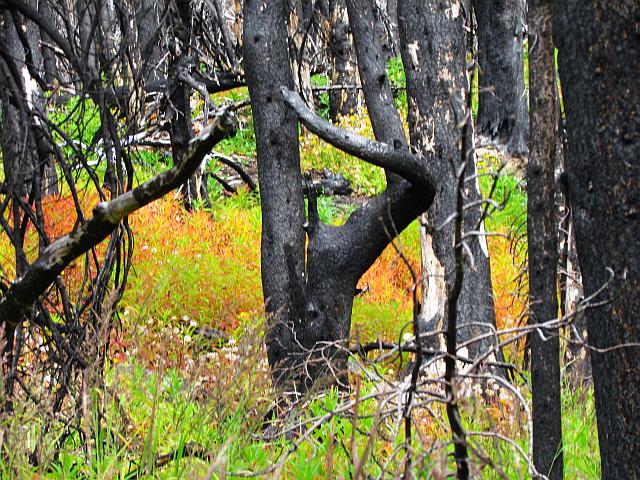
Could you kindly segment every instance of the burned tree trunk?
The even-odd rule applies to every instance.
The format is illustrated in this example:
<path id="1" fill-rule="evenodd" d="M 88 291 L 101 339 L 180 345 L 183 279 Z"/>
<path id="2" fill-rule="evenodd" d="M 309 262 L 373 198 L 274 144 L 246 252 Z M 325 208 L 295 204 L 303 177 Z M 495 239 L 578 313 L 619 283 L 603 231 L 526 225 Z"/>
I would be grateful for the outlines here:
<path id="1" fill-rule="evenodd" d="M 311 39 L 313 35 L 312 3 L 308 0 L 289 0 L 289 17 L 288 17 L 290 54 L 294 84 L 303 97 L 309 104 L 313 106 L 313 94 L 311 84 L 311 72 L 312 68 L 311 59 Z"/>
<path id="2" fill-rule="evenodd" d="M 529 68 L 531 123 L 530 152 L 527 173 L 528 211 L 529 311 L 529 322 L 533 325 L 556 320 L 558 315 L 557 276 L 557 241 L 558 235 L 555 207 L 555 171 L 557 118 L 554 55 L 554 47 L 552 33 L 552 0 L 530 0 L 528 17 L 529 29 L 530 61 Z M 536 470 L 552 479 L 563 479 L 563 473 L 559 331 L 557 327 L 537 330 L 530 336 L 533 409 L 533 459 Z"/>
<path id="3" fill-rule="evenodd" d="M 577 255 L 575 235 L 566 181 L 566 130 L 558 92 L 556 92 L 557 103 L 558 131 L 556 150 L 556 217 L 559 231 L 558 248 L 558 280 L 560 316 L 570 322 L 563 330 L 563 334 L 567 342 L 567 347 L 561 360 L 561 374 L 566 376 L 570 388 L 574 389 L 588 386 L 591 376 L 591 367 L 587 335 L 586 317 L 583 303 L 584 295 L 580 270 Z"/>
<path id="4" fill-rule="evenodd" d="M 388 18 L 389 24 L 389 30 L 390 42 L 392 46 L 394 52 L 399 52 L 400 41 L 399 36 L 397 8 L 398 10 L 398 0 L 387 0 L 386 10 L 386 14 Z"/>
<path id="5" fill-rule="evenodd" d="M 26 100 L 27 92 L 22 75 L 27 75 L 25 61 L 25 53 L 20 42 L 18 31 L 22 26 L 13 21 L 17 18 L 6 10 L 3 14 L 0 36 L 3 48 L 0 54 L 0 106 L 2 115 L 0 119 L 0 147 L 2 151 L 2 162 L 4 178 L 3 188 L 7 201 L 2 204 L 2 228 L 9 237 L 14 250 L 16 275 L 22 276 L 28 267 L 28 262 L 25 252 L 26 223 L 28 219 L 23 213 L 22 205 L 33 191 L 35 172 L 37 161 L 34 149 L 33 138 L 29 135 L 31 119 L 30 109 Z M 20 325 L 9 324 L 6 317 L 0 317 L 4 331 L 5 342 L 2 354 L 5 358 L 3 377 L 8 376 L 14 362 L 14 349 L 16 336 L 20 334 Z M 15 380 L 9 375 L 3 386 L 6 402 L 1 407 L 11 412 L 13 391 Z M 8 216 L 4 213 L 8 207 Z"/>
<path id="6" fill-rule="evenodd" d="M 392 96 L 385 69 L 386 57 L 374 27 L 375 15 L 373 3 L 347 2 L 365 98 L 377 141 L 368 140 L 340 129 L 319 119 L 290 88 L 293 84 L 286 47 L 280 39 L 284 35 L 287 11 L 283 1 L 264 9 L 254 0 L 244 4 L 245 21 L 244 42 L 248 85 L 254 109 L 263 210 L 262 273 L 269 328 L 266 342 L 274 379 L 279 387 L 304 393 L 324 372 L 339 370 L 342 349 L 349 336 L 352 305 L 357 281 L 394 237 L 431 204 L 435 194 L 434 172 L 453 183 L 439 189 L 451 193 L 454 202 L 457 183 L 453 167 L 468 157 L 470 141 L 458 126 L 466 120 L 466 99 L 457 97 L 461 91 L 467 91 L 465 73 L 465 46 L 460 3 L 444 9 L 435 3 L 426 38 L 423 9 L 416 3 L 404 3 L 400 10 L 406 14 L 400 18 L 405 63 L 410 80 L 409 103 L 412 109 L 412 136 L 419 155 L 410 150 Z M 342 227 L 322 225 L 315 209 L 315 198 L 310 188 L 309 215 L 305 223 L 295 125 L 286 104 L 290 105 L 306 128 L 339 149 L 386 170 L 388 182 L 385 192 L 357 209 Z M 487 351 L 493 340 L 490 330 L 494 328 L 492 299 L 489 280 L 488 261 L 478 234 L 481 206 L 474 182 L 466 182 L 465 201 L 475 203 L 463 214 L 468 235 L 462 238 L 474 258 L 474 270 L 464 277 L 470 282 L 463 285 L 459 312 L 462 336 L 469 338 L 480 332 L 488 335 L 482 340 L 468 345 L 470 352 Z M 441 245 L 443 258 L 454 261 L 451 226 Z M 430 55 L 427 41 L 446 49 L 446 53 Z M 473 161 L 464 160 L 471 175 L 475 172 Z M 309 237 L 306 258 L 303 251 L 305 233 Z M 477 305 L 477 289 L 481 289 L 482 306 Z M 443 207 L 440 214 L 442 222 L 449 213 Z M 443 71 L 448 84 L 439 82 Z M 275 89 L 278 84 L 282 86 L 282 97 Z M 428 169 L 428 165 L 439 165 L 438 169 Z M 476 327 L 478 315 L 483 323 Z"/>
<path id="7" fill-rule="evenodd" d="M 408 144 L 402 122 L 394 103 L 391 87 L 386 73 L 386 54 L 378 33 L 374 2 L 370 0 L 357 1 L 353 0 L 347 0 L 346 5 L 357 54 L 359 74 L 363 85 L 363 91 L 375 138 L 380 141 L 399 149 L 408 149 Z M 402 179 L 387 171 L 387 181 L 391 184 Z"/>
<path id="8" fill-rule="evenodd" d="M 303 284 L 305 233 L 302 226 L 305 222 L 296 120 L 289 110 L 280 93 L 281 86 L 293 88 L 293 81 L 289 66 L 289 57 L 285 39 L 287 38 L 287 5 L 285 0 L 272 1 L 269 8 L 263 8 L 258 0 L 245 0 L 243 5 L 244 23 L 243 40 L 246 78 L 252 103 L 258 162 L 259 181 L 261 190 L 262 224 L 261 269 L 266 312 L 269 318 L 270 330 L 266 340 L 269 362 L 273 370 L 276 383 L 281 383 L 286 372 L 288 358 L 292 349 L 296 348 L 291 321 L 301 322 L 302 298 L 295 297 Z"/>
<path id="9" fill-rule="evenodd" d="M 424 166 L 438 182 L 438 191 L 434 205 L 427 214 L 428 236 L 422 248 L 434 250 L 426 259 L 427 271 L 422 274 L 428 277 L 427 300 L 422 312 L 424 331 L 442 329 L 442 320 L 447 318 L 448 301 L 447 297 L 452 284 L 455 265 L 453 242 L 456 192 L 457 187 L 456 172 L 460 166 L 464 137 L 461 125 L 470 120 L 462 92 L 468 91 L 465 64 L 466 48 L 461 3 L 457 2 L 446 6 L 435 2 L 429 13 L 425 13 L 419 2 L 398 1 L 398 12 L 403 59 L 407 76 L 407 94 L 412 100 L 409 104 L 409 125 L 412 145 L 425 155 L 430 155 L 435 159 Z M 465 182 L 465 204 L 474 204 L 464 209 L 464 240 L 470 254 L 471 268 L 465 273 L 458 302 L 459 322 L 458 336 L 472 358 L 477 358 L 497 345 L 491 333 L 495 328 L 495 318 L 488 252 L 481 222 L 482 210 L 478 185 L 476 179 Z M 474 155 L 470 147 L 465 153 L 467 178 L 474 178 L 476 172 Z M 431 337 L 432 347 L 438 347 L 438 337 Z M 470 139 L 466 139 L 466 145 L 471 145 Z"/>
<path id="10" fill-rule="evenodd" d="M 639 4 L 632 1 L 585 2 L 580 0 L 565 0 L 554 4 L 554 27 L 568 134 L 567 167 L 567 182 L 575 229 L 577 249 L 585 296 L 596 304 L 586 311 L 593 376 L 603 479 L 636 478 L 640 477 L 640 393 L 640 319 L 640 215 L 640 116 L 637 108 L 640 95 L 640 37 L 638 33 Z"/>
<path id="11" fill-rule="evenodd" d="M 478 133 L 506 148 L 508 153 L 518 156 L 525 156 L 527 152 L 528 114 L 524 78 L 524 56 L 523 49 L 525 6 L 525 0 L 472 0 L 478 23 L 478 59 L 480 68 L 479 83 L 479 105 L 477 123 Z"/>
<path id="12" fill-rule="evenodd" d="M 142 0 L 135 3 L 135 17 L 137 30 L 140 65 L 144 77 L 145 83 L 156 81 L 166 78 L 166 62 L 163 58 L 163 53 L 160 47 L 162 41 L 161 22 L 160 17 L 161 13 L 158 3 L 152 0 Z"/>
<path id="13" fill-rule="evenodd" d="M 395 232 L 401 231 L 420 213 L 430 205 L 434 194 L 433 182 L 423 169 L 422 162 L 405 148 L 372 141 L 344 131 L 318 118 L 291 89 L 293 85 L 286 44 L 282 40 L 286 35 L 286 0 L 276 0 L 266 10 L 257 0 L 246 0 L 244 4 L 244 41 L 247 80 L 252 101 L 257 143 L 263 217 L 262 248 L 262 276 L 269 328 L 266 340 L 269 360 L 276 385 L 302 393 L 327 372 L 339 374 L 343 349 L 349 336 L 352 306 L 357 282 L 388 244 Z M 361 159 L 390 170 L 412 182 L 398 182 L 356 210 L 342 227 L 325 226 L 318 218 L 313 192 L 310 196 L 309 218 L 305 221 L 295 117 L 289 107 L 297 113 L 301 122 L 311 131 L 338 148 Z M 308 236 L 306 259 L 304 250 L 305 232 Z"/>
<path id="14" fill-rule="evenodd" d="M 190 102 L 192 78 L 191 70 L 193 63 L 191 41 L 192 4 L 191 0 L 176 0 L 175 9 L 172 13 L 172 24 L 175 37 L 173 42 L 169 67 L 169 115 L 171 122 L 171 146 L 174 159 L 178 159 L 184 154 L 193 136 L 192 111 Z M 191 178 L 180 188 L 186 210 L 193 208 L 196 202 L 201 201 L 207 206 L 211 206 L 205 177 L 206 160 L 204 159 Z"/>

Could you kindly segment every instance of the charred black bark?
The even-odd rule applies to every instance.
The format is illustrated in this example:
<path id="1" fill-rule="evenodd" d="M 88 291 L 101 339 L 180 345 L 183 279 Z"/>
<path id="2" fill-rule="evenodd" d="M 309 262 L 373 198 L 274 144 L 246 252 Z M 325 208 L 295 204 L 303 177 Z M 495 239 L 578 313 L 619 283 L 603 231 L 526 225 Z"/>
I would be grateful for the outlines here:
<path id="1" fill-rule="evenodd" d="M 311 84 L 312 58 L 312 40 L 314 27 L 313 16 L 313 3 L 309 0 L 288 0 L 289 13 L 288 20 L 289 35 L 288 39 L 290 51 L 291 65 L 293 72 L 294 84 L 301 94 L 310 105 L 313 105 L 313 94 Z"/>
<path id="2" fill-rule="evenodd" d="M 585 295 L 590 296 L 607 283 L 606 291 L 596 299 L 605 302 L 587 311 L 589 344 L 595 348 L 591 355 L 603 479 L 638 478 L 640 474 L 640 391 L 640 255 L 640 114 L 637 107 L 640 94 L 640 36 L 638 30 L 640 7 L 636 2 L 624 0 L 601 2 L 565 0 L 554 3 L 556 45 L 559 51 L 559 66 L 568 132 L 567 180 L 576 234 L 577 248 Z"/>
<path id="3" fill-rule="evenodd" d="M 44 30 L 40 29 L 40 34 L 42 41 L 41 49 L 43 58 L 44 77 L 47 85 L 51 88 L 53 87 L 56 80 L 59 79 L 58 72 L 57 60 L 55 52 L 53 48 L 52 40 Z M 53 17 L 49 3 L 45 1 L 38 2 L 38 10 L 41 15 L 46 18 L 51 18 Z"/>
<path id="4" fill-rule="evenodd" d="M 398 20 L 397 10 L 398 6 L 398 0 L 387 0 L 387 9 L 386 13 L 388 18 L 389 24 L 390 43 L 391 43 L 393 48 L 393 52 L 397 55 L 398 54 L 394 52 L 399 52 L 400 41 L 399 37 Z"/>
<path id="5" fill-rule="evenodd" d="M 302 300 L 294 293 L 300 291 L 303 283 L 305 235 L 303 228 L 305 222 L 296 120 L 287 106 L 280 92 L 280 86 L 293 87 L 293 81 L 289 66 L 289 57 L 286 43 L 287 33 L 287 5 L 285 0 L 275 0 L 265 9 L 259 0 L 245 0 L 243 6 L 244 26 L 243 42 L 246 78 L 252 103 L 258 162 L 259 181 L 261 192 L 262 224 L 261 268 L 266 312 L 269 318 L 270 331 L 266 340 L 268 357 L 277 384 L 281 383 L 286 372 L 286 362 L 293 348 L 297 350 L 290 321 L 295 321 L 298 325 L 301 320 Z"/>
<path id="6" fill-rule="evenodd" d="M 386 66 L 387 57 L 378 34 L 374 3 L 370 0 L 357 1 L 353 0 L 347 0 L 346 4 L 353 35 L 358 61 L 358 66 L 363 85 L 365 99 L 372 122 L 375 138 L 399 150 L 407 149 L 408 145 L 402 123 L 394 103 L 391 87 L 387 77 Z"/>
<path id="7" fill-rule="evenodd" d="M 529 26 L 529 70 L 531 130 L 530 137 L 530 151 L 527 172 L 528 212 L 529 312 L 529 321 L 532 325 L 558 319 L 558 295 L 556 287 L 558 259 L 557 254 L 557 230 L 555 204 L 555 173 L 557 112 L 553 39 L 552 32 L 552 0 L 529 0 L 528 22 Z M 563 477 L 560 364 L 560 351 L 559 332 L 556 328 L 535 330 L 530 337 L 533 410 L 533 455 L 534 465 L 539 472 L 554 480 Z"/>
<path id="8" fill-rule="evenodd" d="M 135 19 L 137 28 L 140 56 L 141 67 L 145 83 L 159 80 L 166 77 L 167 63 L 161 48 L 161 17 L 162 13 L 158 3 L 152 0 L 142 0 L 135 4 Z"/>
<path id="9" fill-rule="evenodd" d="M 28 267 L 28 263 L 24 248 L 26 232 L 24 228 L 27 220 L 23 215 L 21 206 L 31 191 L 34 184 L 35 171 L 37 159 L 33 149 L 33 139 L 30 135 L 31 112 L 26 100 L 26 93 L 21 70 L 25 68 L 25 54 L 19 38 L 20 24 L 15 24 L 16 18 L 9 12 L 3 12 L 2 24 L 0 34 L 2 45 L 0 53 L 0 106 L 2 113 L 0 121 L 0 145 L 3 154 L 2 161 L 6 199 L 2 206 L 3 211 L 2 228 L 13 246 L 16 275 L 23 275 Z M 9 324 L 0 316 L 4 329 L 4 345 L 1 353 L 5 359 L 3 363 L 3 376 L 8 379 L 3 384 L 6 401 L 2 405 L 3 410 L 12 411 L 15 380 L 10 374 L 13 366 L 17 361 L 15 354 L 16 337 L 21 335 L 17 325 Z M 7 217 L 13 220 L 11 224 L 3 218 L 5 209 L 9 210 Z"/>
<path id="10" fill-rule="evenodd" d="M 423 170 L 421 161 L 400 146 L 378 143 L 345 132 L 315 116 L 291 89 L 293 85 L 286 46 L 281 40 L 286 34 L 286 2 L 279 1 L 264 9 L 261 2 L 249 0 L 244 3 L 245 26 L 244 39 L 247 80 L 252 100 L 257 143 L 263 217 L 262 252 L 262 274 L 269 328 L 266 340 L 269 358 L 275 381 L 280 388 L 291 387 L 302 393 L 326 372 L 334 372 L 333 381 L 341 376 L 340 368 L 350 330 L 351 310 L 357 282 L 391 240 L 388 232 L 399 232 L 431 204 L 434 193 L 433 183 Z M 357 209 L 342 227 L 322 225 L 315 209 L 315 197 L 312 190 L 309 200 L 309 216 L 305 226 L 295 115 L 285 102 L 290 104 L 306 127 L 333 145 L 370 162 L 406 176 L 412 183 L 402 181 Z M 308 236 L 306 263 L 304 251 L 305 228 Z"/>
<path id="11" fill-rule="evenodd" d="M 478 58 L 480 68 L 479 83 L 479 106 L 477 122 L 478 133 L 487 137 L 505 147 L 510 154 L 524 157 L 527 153 L 528 115 L 524 78 L 524 58 L 523 49 L 525 6 L 525 0 L 473 0 L 477 20 Z"/>
<path id="12" fill-rule="evenodd" d="M 191 0 L 175 0 L 175 9 L 172 16 L 173 31 L 175 36 L 169 66 L 169 96 L 171 127 L 170 131 L 173 159 L 179 159 L 188 147 L 189 143 L 193 136 L 192 114 L 190 100 L 191 90 L 190 81 L 192 64 L 191 57 L 191 33 L 192 11 Z M 204 168 L 204 162 L 183 186 L 181 192 L 185 207 L 189 210 L 194 207 L 194 203 L 200 200 L 204 201 L 205 205 L 210 206 L 206 182 L 203 178 Z"/>

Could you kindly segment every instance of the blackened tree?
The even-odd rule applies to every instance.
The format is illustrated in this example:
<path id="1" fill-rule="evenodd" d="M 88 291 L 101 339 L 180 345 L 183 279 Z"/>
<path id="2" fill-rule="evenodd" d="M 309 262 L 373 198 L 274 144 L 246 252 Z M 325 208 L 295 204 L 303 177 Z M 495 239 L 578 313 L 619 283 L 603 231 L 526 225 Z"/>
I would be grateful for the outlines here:
<path id="1" fill-rule="evenodd" d="M 529 56 L 529 71 L 531 130 L 527 182 L 528 204 L 529 322 L 533 324 L 556 320 L 558 315 L 557 270 L 557 230 L 555 206 L 555 171 L 557 119 L 556 82 L 552 28 L 552 0 L 530 0 L 528 14 L 530 51 Z M 530 340 L 533 407 L 533 442 L 534 464 L 537 470 L 551 479 L 563 479 L 560 365 L 560 347 L 558 327 L 533 332 Z"/>
<path id="2" fill-rule="evenodd" d="M 607 286 L 598 296 L 598 305 L 587 311 L 588 339 L 592 349 L 591 356 L 603 479 L 636 478 L 640 477 L 640 422 L 640 297 L 637 293 L 640 289 L 640 218 L 640 115 L 637 108 L 640 94 L 640 37 L 638 30 L 640 7 L 637 2 L 622 0 L 591 2 L 565 0 L 554 3 L 555 33 L 568 134 L 567 183 L 576 234 L 577 249 L 585 295 L 590 296 Z"/>
<path id="3" fill-rule="evenodd" d="M 401 231 L 422 211 L 430 205 L 435 192 L 433 183 L 422 167 L 422 162 L 400 143 L 391 145 L 371 141 L 340 130 L 315 117 L 292 90 L 293 84 L 286 45 L 286 0 L 277 0 L 264 9 L 261 2 L 249 0 L 244 2 L 244 30 L 245 68 L 253 109 L 263 213 L 262 248 L 262 280 L 270 329 L 267 339 L 268 356 L 278 386 L 293 385 L 303 392 L 320 376 L 326 366 L 321 358 L 335 355 L 335 347 L 322 348 L 348 339 L 352 306 L 358 280 L 389 243 L 390 232 Z M 305 218 L 296 123 L 297 119 L 290 107 L 294 107 L 306 127 L 337 147 L 364 160 L 389 169 L 413 182 L 402 180 L 390 185 L 384 193 L 356 210 L 342 227 L 331 227 L 320 222 L 311 195 L 308 220 Z M 305 238 L 308 234 L 308 246 L 305 256 Z"/>
<path id="4" fill-rule="evenodd" d="M 135 17 L 137 32 L 137 46 L 139 50 L 139 59 L 143 65 L 143 74 L 145 83 L 155 81 L 166 79 L 166 66 L 167 64 L 161 44 L 163 40 L 163 34 L 162 30 L 163 26 L 162 18 L 167 14 L 160 9 L 158 3 L 151 0 L 142 0 L 136 6 Z"/>
<path id="5" fill-rule="evenodd" d="M 524 60 L 523 45 L 526 7 L 525 0 L 472 0 L 477 20 L 478 60 L 480 68 L 478 85 L 479 91 L 479 101 L 477 125 L 478 133 L 506 148 L 509 153 L 520 156 L 527 153 L 528 114 L 524 78 Z"/>
<path id="6" fill-rule="evenodd" d="M 138 82 L 145 78 L 133 46 L 134 12 L 128 8 L 128 2 L 99 2 L 91 0 L 49 4 L 10 0 L 0 2 L 0 103 L 2 123 L 0 146 L 4 173 L 0 199 L 0 226 L 14 253 L 13 263 L 2 259 L 0 279 L 0 318 L 7 361 L 3 363 L 6 393 L 1 408 L 10 410 L 14 395 L 22 395 L 51 408 L 56 418 L 81 419 L 74 406 L 89 407 L 79 391 L 80 380 L 89 388 L 99 386 L 118 303 L 126 285 L 134 243 L 127 219 L 129 214 L 186 182 L 215 144 L 235 129 L 230 112 L 216 112 L 210 126 L 194 138 L 189 138 L 174 158 L 175 167 L 134 189 L 133 168 L 141 115 Z M 74 227 L 62 235 L 54 229 L 43 205 L 53 180 L 57 181 L 73 209 L 69 214 Z M 82 280 L 76 284 L 61 272 L 77 258 Z M 83 208 L 81 188 L 98 203 L 91 212 Z M 24 356 L 34 359 L 43 368 L 22 369 Z M 29 388 L 46 377 L 50 388 Z M 79 395 L 71 405 L 63 400 L 69 395 Z M 84 179 L 82 188 L 77 181 L 78 174 Z M 52 159 L 56 167 L 48 172 Z M 99 339 L 96 332 L 107 332 Z M 39 461 L 35 451 L 33 461 Z"/>
<path id="7" fill-rule="evenodd" d="M 422 316 L 425 330 L 435 330 L 443 327 L 448 316 L 448 298 L 455 272 L 454 237 L 454 224 L 451 219 L 456 215 L 457 171 L 455 152 L 464 149 L 466 166 L 465 199 L 465 245 L 471 266 L 464 276 L 461 291 L 457 304 L 460 321 L 458 339 L 467 349 L 470 357 L 476 358 L 489 351 L 494 343 L 490 330 L 495 327 L 494 304 L 491 283 L 489 256 L 483 225 L 483 211 L 471 138 L 460 137 L 460 128 L 454 128 L 454 122 L 461 126 L 472 120 L 466 116 L 465 98 L 458 93 L 467 90 L 468 84 L 464 69 L 467 47 L 461 24 L 464 20 L 462 2 L 451 5 L 455 18 L 448 29 L 442 26 L 447 22 L 438 18 L 442 15 L 448 15 L 449 10 L 437 11 L 434 18 L 420 11 L 420 5 L 413 4 L 409 7 L 403 2 L 398 2 L 398 11 L 402 56 L 407 79 L 407 94 L 412 100 L 409 104 L 409 126 L 412 145 L 425 155 L 435 154 L 433 161 L 426 163 L 425 168 L 438 182 L 438 191 L 434 205 L 426 214 L 422 222 L 427 234 L 423 239 L 423 273 L 426 285 Z M 423 64 L 439 66 L 435 70 L 427 68 Z M 421 47 L 418 52 L 422 57 L 413 50 L 415 45 Z M 467 135 L 471 135 L 472 129 L 468 129 Z M 496 351 L 496 360 L 501 356 Z M 437 10 L 445 8 L 438 5 Z"/>

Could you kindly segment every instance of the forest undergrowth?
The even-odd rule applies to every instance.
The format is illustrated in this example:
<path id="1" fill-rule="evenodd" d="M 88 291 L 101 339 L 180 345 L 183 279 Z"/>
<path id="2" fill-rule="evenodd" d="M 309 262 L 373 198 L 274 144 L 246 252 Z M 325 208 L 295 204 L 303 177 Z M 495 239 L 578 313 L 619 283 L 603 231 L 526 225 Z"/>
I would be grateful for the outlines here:
<path id="1" fill-rule="evenodd" d="M 346 398 L 334 389 L 310 399 L 286 428 L 288 435 L 270 437 L 263 421 L 274 400 L 262 339 L 264 324 L 260 271 L 260 235 L 261 215 L 258 195 L 241 188 L 236 195 L 225 196 L 212 184 L 215 197 L 212 208 L 186 212 L 176 195 L 165 197 L 130 217 L 136 243 L 132 270 L 125 295 L 119 305 L 118 326 L 113 333 L 104 385 L 92 392 L 95 411 L 85 411 L 86 435 L 66 431 L 62 425 L 42 431 L 47 412 L 27 402 L 17 404 L 15 413 L 2 419 L 3 478 L 228 478 L 258 476 L 298 479 L 313 478 L 352 478 L 363 473 L 373 478 L 401 470 L 402 435 L 390 435 L 394 425 L 374 422 L 382 407 L 377 393 L 382 386 L 369 375 L 352 374 L 355 391 Z M 528 478 L 528 465 L 520 453 L 529 451 L 526 414 L 514 396 L 496 382 L 466 385 L 461 404 L 468 432 L 495 432 L 492 436 L 470 435 L 470 444 L 480 459 L 474 473 L 481 478 Z M 517 174 L 507 172 L 499 179 L 495 200 L 506 205 L 487 220 L 487 230 L 496 234 L 488 239 L 498 329 L 521 327 L 524 312 L 521 267 L 525 259 L 526 196 Z M 391 245 L 361 279 L 353 311 L 352 344 L 378 341 L 396 342 L 412 319 L 412 275 Z M 567 388 L 563 400 L 566 478 L 597 478 L 599 471 L 593 393 L 589 387 Z M 416 413 L 418 431 L 411 446 L 427 453 L 413 467 L 418 478 L 444 478 L 452 464 L 443 404 L 434 403 Z M 303 169 L 329 168 L 344 174 L 354 187 L 356 198 L 377 193 L 384 189 L 384 176 L 374 167 L 365 167 L 303 133 L 301 140 Z M 45 203 L 48 233 L 54 238 L 71 228 L 73 203 L 63 195 Z M 416 220 L 397 240 L 397 245 L 414 269 L 420 270 L 419 226 Z M 343 223 L 351 209 L 349 202 L 321 196 L 318 210 L 324 223 Z M 244 129 L 223 149 L 251 156 L 253 148 Z M 505 357 L 514 364 L 522 365 L 523 341 L 506 346 Z M 403 366 L 397 361 L 378 364 L 382 376 L 398 379 Z M 71 290 L 82 280 L 83 272 L 71 265 L 64 273 Z M 371 128 L 358 117 L 346 117 L 342 122 L 364 134 Z M 36 447 L 48 464 L 35 467 L 27 459 Z M 494 171 L 497 161 L 488 153 L 480 161 L 484 172 Z M 519 392 L 530 402 L 526 378 L 516 378 Z M 97 199 L 87 195 L 82 199 L 89 212 Z M 0 245 L 0 255 L 8 255 L 8 245 Z M 480 178 L 485 191 L 491 176 Z"/>

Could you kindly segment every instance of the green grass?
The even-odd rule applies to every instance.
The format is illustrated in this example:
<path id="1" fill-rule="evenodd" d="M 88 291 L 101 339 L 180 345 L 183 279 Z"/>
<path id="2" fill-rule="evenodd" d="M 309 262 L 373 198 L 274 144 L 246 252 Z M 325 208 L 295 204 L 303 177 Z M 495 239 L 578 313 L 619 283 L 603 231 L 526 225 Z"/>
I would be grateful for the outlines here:
<path id="1" fill-rule="evenodd" d="M 245 357 L 225 365 L 225 371 L 235 369 L 236 374 L 228 378 L 215 378 L 207 375 L 219 369 L 219 360 L 213 357 L 197 360 L 189 371 L 150 369 L 133 361 L 109 367 L 105 380 L 108 387 L 93 391 L 93 408 L 85 422 L 85 430 L 92 433 L 88 443 L 75 430 L 64 440 L 62 452 L 57 458 L 47 458 L 43 467 L 50 479 L 119 478 L 186 479 L 203 477 L 214 463 L 214 478 L 219 478 L 220 471 L 267 473 L 281 460 L 283 478 L 322 478 L 327 476 L 327 463 L 337 478 L 354 476 L 354 450 L 360 460 L 368 445 L 378 403 L 373 399 L 359 401 L 357 431 L 351 419 L 353 407 L 342 408 L 344 398 L 333 388 L 315 399 L 298 412 L 297 419 L 310 425 L 324 417 L 308 435 L 266 441 L 262 436 L 262 416 L 269 406 L 268 395 L 255 395 L 261 380 L 254 373 L 256 357 Z M 586 479 L 600 478 L 597 437 L 593 432 L 595 421 L 593 389 L 581 389 L 571 392 L 565 389 L 563 399 L 563 425 L 565 478 Z M 0 467 L 3 478 L 32 478 L 38 470 L 28 465 L 20 455 L 34 447 L 42 425 L 17 412 L 16 417 L 7 420 L 6 453 Z M 463 422 L 468 431 L 497 430 L 513 438 L 526 453 L 530 449 L 520 408 L 502 406 L 502 410 L 488 416 L 477 412 L 480 400 L 463 401 Z M 526 463 L 509 443 L 495 438 L 472 437 L 475 451 L 482 450 L 511 480 L 530 478 Z M 391 450 L 404 442 L 403 430 L 391 421 L 378 426 L 378 434 L 370 447 L 379 460 L 384 460 Z M 414 465 L 419 476 L 442 472 L 444 455 L 449 449 L 438 449 Z M 481 478 L 501 478 L 491 467 L 484 466 L 474 457 L 472 470 Z M 374 478 L 381 473 L 380 465 L 367 456 L 364 472 Z M 378 387 L 377 382 L 363 381 L 360 385 L 360 395 L 364 399 Z M 449 433 L 436 426 L 432 440 L 448 441 Z M 156 460 L 170 452 L 176 454 L 161 467 L 156 466 Z M 402 468 L 401 456 L 389 464 L 391 472 Z M 189 455 L 187 445 L 196 447 L 206 458 Z M 506 416 L 506 423 L 497 427 L 491 415 Z M 95 428 L 98 406 L 103 413 L 100 430 Z M 425 452 L 425 446 L 414 437 L 415 452 Z M 530 401 L 527 389 L 520 387 L 526 400 Z M 451 472 L 453 465 L 450 459 L 445 464 Z M 45 441 L 56 441 L 48 434 Z M 378 372 L 389 374 L 383 366 Z"/>
<path id="2" fill-rule="evenodd" d="M 316 106 L 316 114 L 325 120 L 329 120 L 330 107 L 330 103 L 329 96 L 328 92 L 323 92 L 318 95 L 318 99 L 319 105 Z M 328 85 L 329 81 L 327 75 L 323 74 L 314 74 L 311 78 L 312 86 L 317 87 L 324 87 Z"/>
<path id="3" fill-rule="evenodd" d="M 407 106 L 406 79 L 402 59 L 399 57 L 391 57 L 387 63 L 387 76 L 392 89 L 394 89 L 394 101 L 398 109 L 402 112 L 407 112 Z"/>
<path id="4" fill-rule="evenodd" d="M 526 228 L 527 214 L 527 204 L 526 183 L 517 174 L 506 169 L 499 170 L 499 159 L 487 152 L 484 157 L 478 159 L 479 184 L 482 195 L 486 198 L 491 195 L 492 199 L 498 206 L 487 206 L 487 214 L 485 225 L 486 230 L 492 232 L 509 232 L 521 229 L 524 224 Z"/>
<path id="5" fill-rule="evenodd" d="M 565 478 L 586 479 L 595 479 L 601 477 L 600 459 L 595 408 L 595 404 L 593 388 L 582 387 L 572 391 L 566 384 L 562 400 L 563 451 L 565 468 Z"/>

